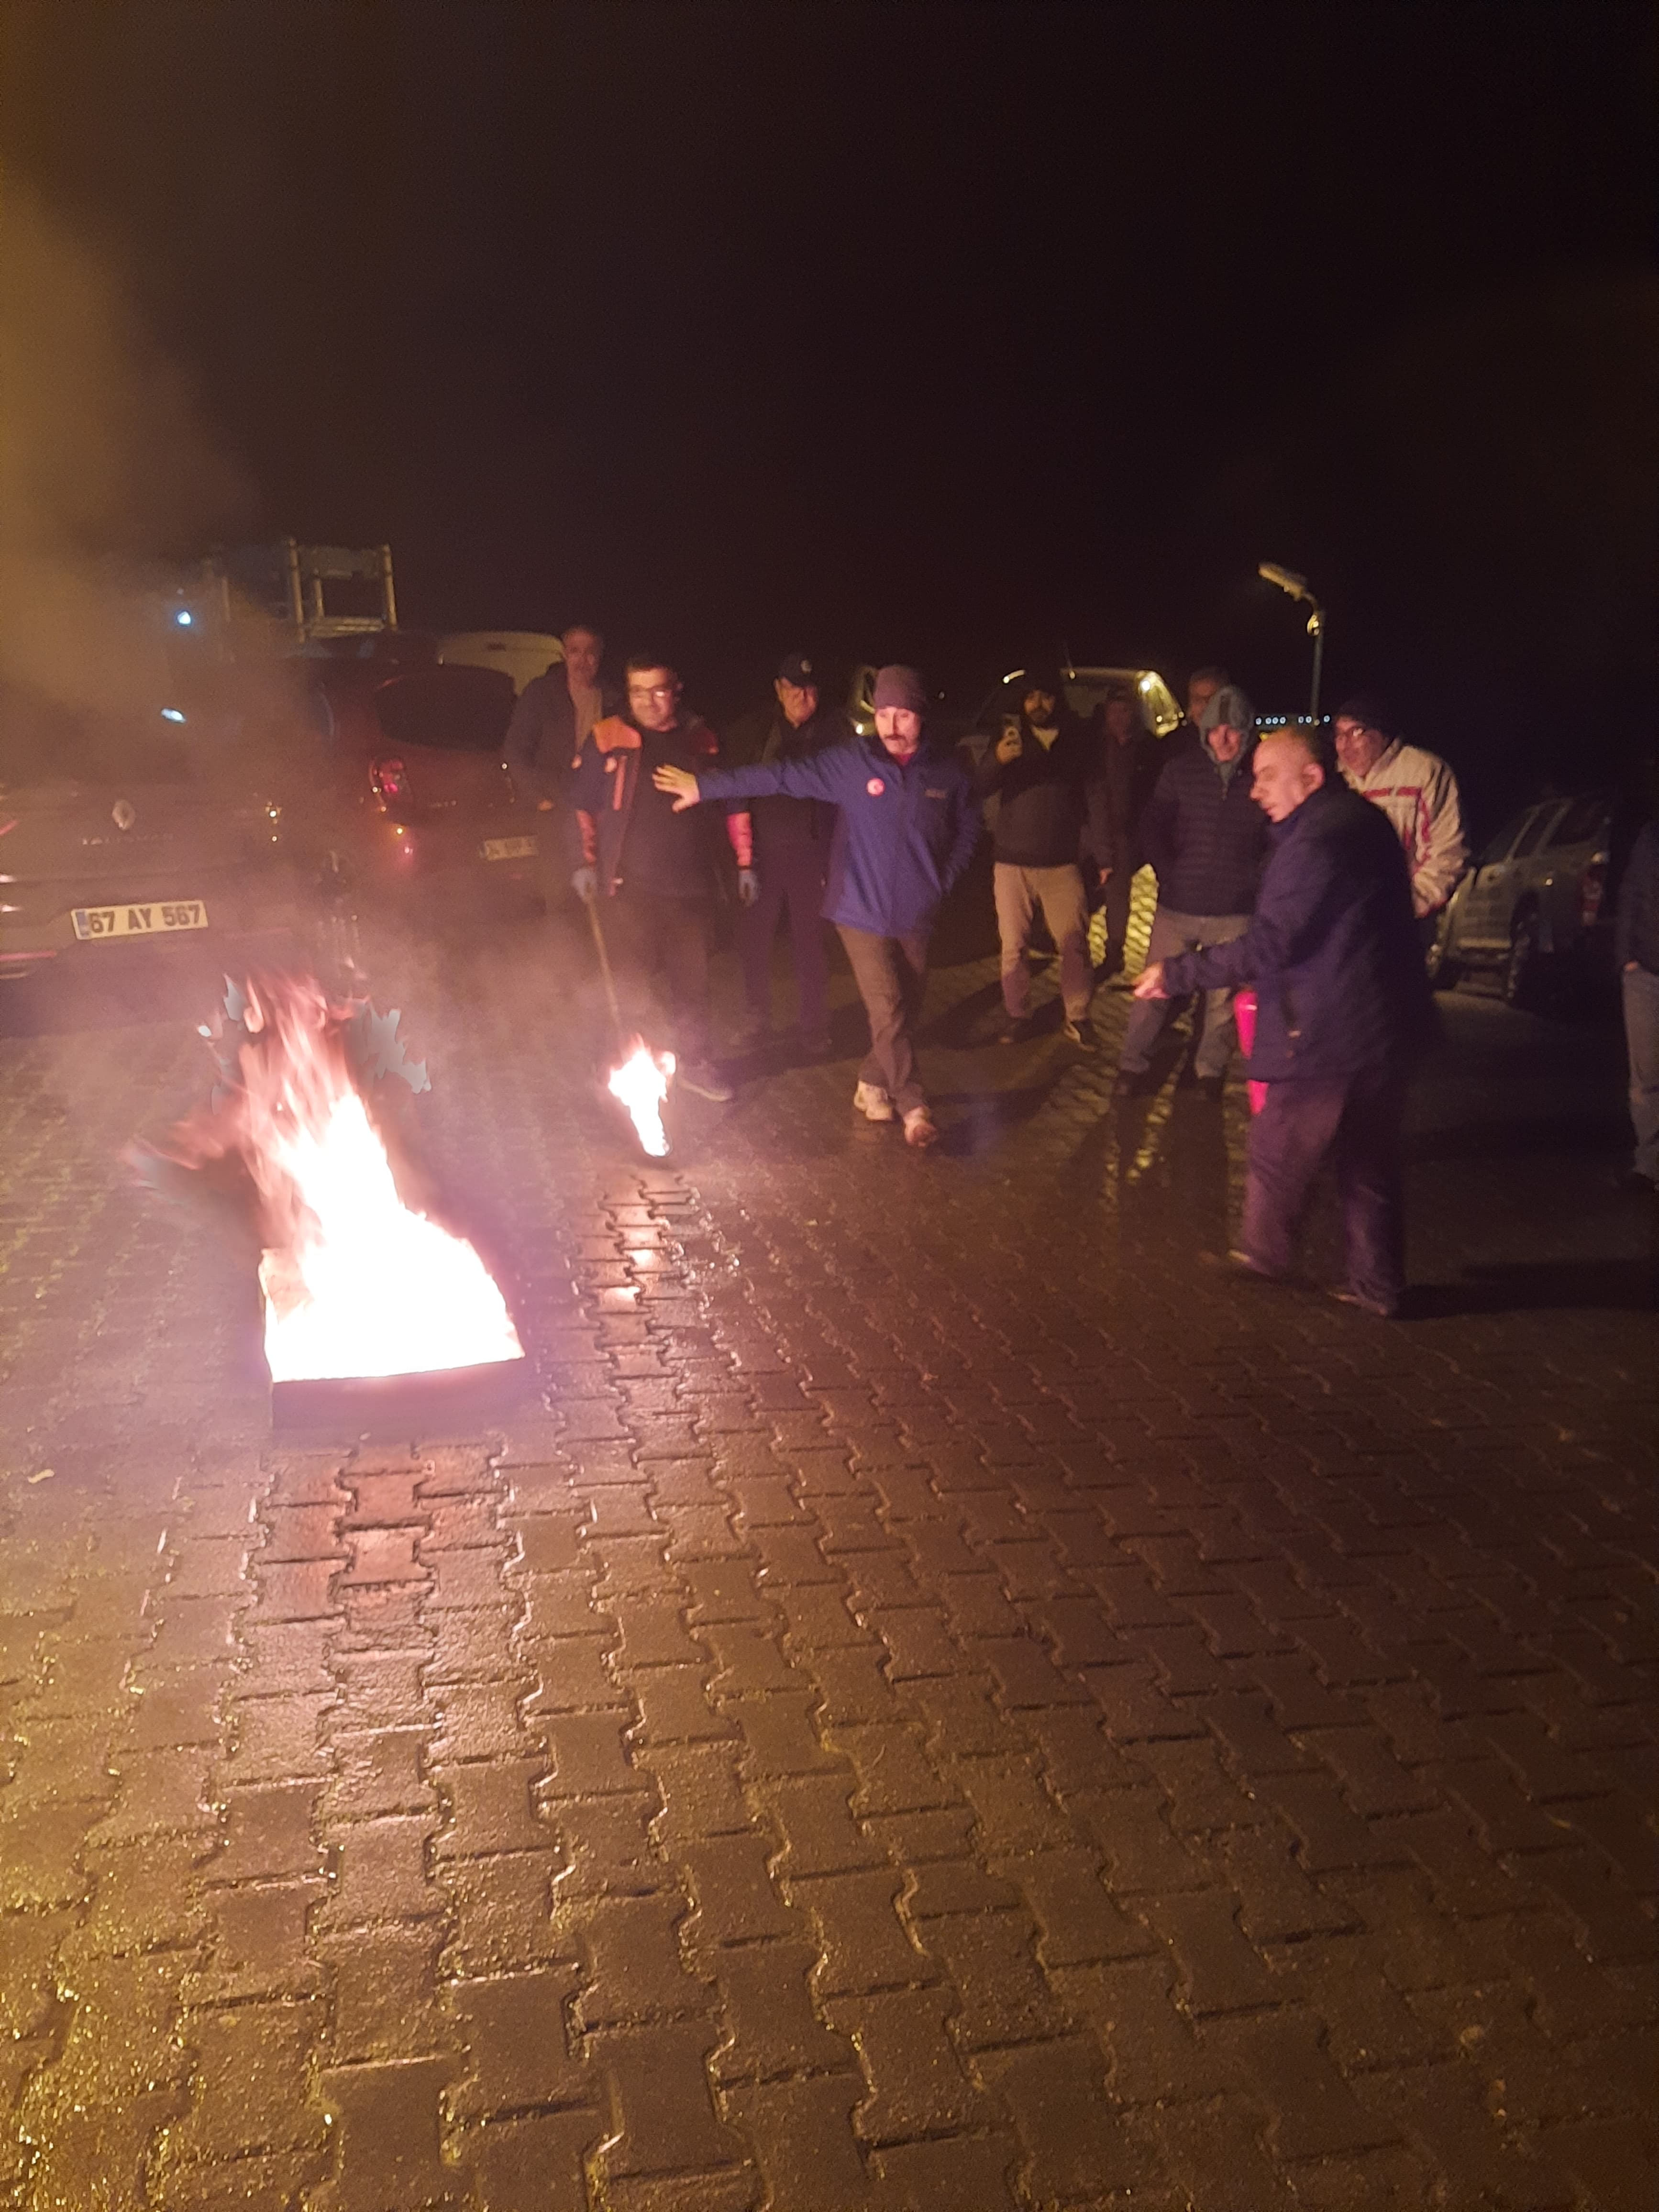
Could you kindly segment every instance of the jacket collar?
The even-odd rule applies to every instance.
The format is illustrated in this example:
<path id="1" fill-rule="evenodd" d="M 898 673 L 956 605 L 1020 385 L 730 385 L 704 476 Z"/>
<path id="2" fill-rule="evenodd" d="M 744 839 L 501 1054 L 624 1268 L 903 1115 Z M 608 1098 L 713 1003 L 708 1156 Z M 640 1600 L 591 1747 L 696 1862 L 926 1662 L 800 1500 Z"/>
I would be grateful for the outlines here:
<path id="1" fill-rule="evenodd" d="M 592 735 L 600 753 L 641 750 L 644 734 L 630 718 L 618 714 L 605 717 L 595 725 Z M 650 733 L 680 741 L 692 754 L 712 755 L 719 749 L 713 731 L 695 714 L 685 717 L 672 732 Z"/>

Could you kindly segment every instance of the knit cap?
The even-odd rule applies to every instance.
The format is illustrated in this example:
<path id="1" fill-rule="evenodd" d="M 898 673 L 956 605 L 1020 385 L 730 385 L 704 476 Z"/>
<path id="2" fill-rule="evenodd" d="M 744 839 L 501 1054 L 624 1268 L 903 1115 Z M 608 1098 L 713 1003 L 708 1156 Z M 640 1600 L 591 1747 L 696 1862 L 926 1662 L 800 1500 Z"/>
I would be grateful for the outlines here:
<path id="1" fill-rule="evenodd" d="M 919 672 L 912 667 L 896 664 L 884 666 L 877 672 L 872 703 L 874 709 L 899 708 L 925 715 L 927 707 L 927 695 Z"/>

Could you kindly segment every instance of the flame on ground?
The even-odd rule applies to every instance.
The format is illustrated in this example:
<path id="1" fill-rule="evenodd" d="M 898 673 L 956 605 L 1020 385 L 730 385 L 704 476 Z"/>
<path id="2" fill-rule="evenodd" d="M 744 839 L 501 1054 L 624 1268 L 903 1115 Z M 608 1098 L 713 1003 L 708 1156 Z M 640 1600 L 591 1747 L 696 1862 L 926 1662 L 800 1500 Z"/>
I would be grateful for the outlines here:
<path id="1" fill-rule="evenodd" d="M 237 1088 L 210 1116 L 194 1117 L 173 1134 L 188 1164 L 201 1165 L 216 1153 L 239 1155 L 258 1193 L 266 1358 L 274 1382 L 424 1373 L 508 1361 L 523 1353 L 501 1293 L 471 1244 L 402 1201 L 385 1144 L 353 1079 L 342 1030 L 353 1009 L 333 1007 L 315 978 L 278 977 L 249 984 Z"/>
<path id="2" fill-rule="evenodd" d="M 637 1036 L 623 1063 L 608 1078 L 608 1089 L 624 1106 L 633 1121 L 643 1151 L 653 1158 L 666 1157 L 671 1146 L 661 1115 L 677 1064 L 672 1053 L 653 1053 Z"/>

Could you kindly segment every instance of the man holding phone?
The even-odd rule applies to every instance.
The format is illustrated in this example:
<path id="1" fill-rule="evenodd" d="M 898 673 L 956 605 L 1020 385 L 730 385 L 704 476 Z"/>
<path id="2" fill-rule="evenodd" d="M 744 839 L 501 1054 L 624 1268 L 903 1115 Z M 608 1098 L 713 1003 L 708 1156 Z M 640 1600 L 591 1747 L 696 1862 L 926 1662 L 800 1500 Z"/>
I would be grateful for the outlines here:
<path id="1" fill-rule="evenodd" d="M 1085 842 L 1094 881 L 1109 866 L 1111 845 L 1105 786 L 1088 726 L 1066 707 L 1057 672 L 1033 668 L 1017 679 L 1020 704 L 975 774 L 978 797 L 1000 801 L 994 831 L 994 896 L 1000 936 L 1005 1019 L 1000 1041 L 1019 1042 L 1030 1030 L 1030 977 L 1024 954 L 1040 910 L 1059 953 L 1065 1038 L 1085 1052 L 1096 1048 L 1088 1016 L 1093 977 L 1088 953 L 1088 903 L 1079 854 Z"/>

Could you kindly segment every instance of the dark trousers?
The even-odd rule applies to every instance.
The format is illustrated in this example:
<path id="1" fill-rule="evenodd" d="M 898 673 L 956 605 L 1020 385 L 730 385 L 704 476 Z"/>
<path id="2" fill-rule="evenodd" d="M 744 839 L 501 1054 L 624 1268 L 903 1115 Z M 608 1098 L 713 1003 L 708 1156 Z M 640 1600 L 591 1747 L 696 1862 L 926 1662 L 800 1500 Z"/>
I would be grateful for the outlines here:
<path id="1" fill-rule="evenodd" d="M 821 914 L 825 883 L 825 848 L 805 843 L 768 849 L 756 857 L 760 888 L 756 902 L 739 914 L 738 938 L 748 1006 L 756 1021 L 769 1025 L 771 1012 L 771 953 L 781 918 L 787 911 L 798 999 L 798 1025 L 804 1038 L 821 1037 L 829 1028 L 827 951 Z"/>
<path id="2" fill-rule="evenodd" d="M 926 1103 L 925 1095 L 917 1079 L 911 1029 L 920 1012 L 925 985 L 929 932 L 922 931 L 896 939 L 838 926 L 870 1024 L 871 1049 L 860 1070 L 859 1080 L 884 1088 L 902 1115 Z"/>
<path id="3" fill-rule="evenodd" d="M 1255 1264 L 1273 1273 L 1290 1273 L 1294 1265 L 1297 1236 L 1316 1176 L 1328 1159 L 1334 1170 L 1343 1219 L 1348 1285 L 1364 1297 L 1392 1308 L 1404 1291 L 1402 1127 L 1407 1083 L 1403 1073 L 1373 1067 L 1341 1079 L 1271 1081 L 1264 1107 L 1250 1126 L 1241 1242 Z"/>
<path id="4" fill-rule="evenodd" d="M 670 1041 L 681 1057 L 696 1061 L 708 1057 L 710 1025 L 708 901 L 692 897 L 661 896 L 624 886 L 615 896 L 601 902 L 599 912 L 624 1020 L 652 1043 L 653 1022 L 653 981 L 660 976 L 672 1024 Z"/>

